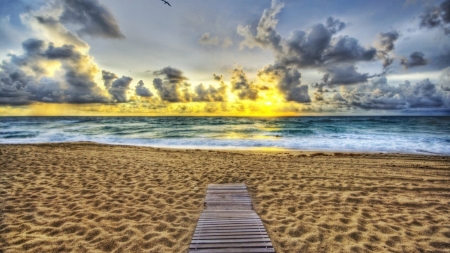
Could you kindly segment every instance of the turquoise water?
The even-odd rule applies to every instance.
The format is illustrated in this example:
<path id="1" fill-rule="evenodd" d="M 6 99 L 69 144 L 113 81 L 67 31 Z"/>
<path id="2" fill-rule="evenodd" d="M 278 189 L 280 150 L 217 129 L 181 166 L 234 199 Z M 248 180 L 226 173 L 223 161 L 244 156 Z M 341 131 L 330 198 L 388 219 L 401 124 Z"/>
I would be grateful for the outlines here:
<path id="1" fill-rule="evenodd" d="M 450 117 L 290 117 L 268 118 L 218 117 L 0 117 L 0 143 L 35 143 L 89 141 L 101 143 L 151 146 L 159 147 L 198 148 L 242 149 L 257 148 L 281 148 L 303 150 L 334 151 L 359 151 L 382 152 L 417 153 L 430 153 L 450 155 Z"/>

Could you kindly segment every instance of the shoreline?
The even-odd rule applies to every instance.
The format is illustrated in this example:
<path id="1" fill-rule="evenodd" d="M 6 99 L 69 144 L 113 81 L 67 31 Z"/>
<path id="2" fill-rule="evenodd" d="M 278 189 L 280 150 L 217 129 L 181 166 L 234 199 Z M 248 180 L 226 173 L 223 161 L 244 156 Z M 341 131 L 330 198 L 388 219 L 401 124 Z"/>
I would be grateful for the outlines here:
<path id="1" fill-rule="evenodd" d="M 52 142 L 30 143 L 0 143 L 0 146 L 5 145 L 5 146 L 10 145 L 62 145 L 66 144 L 71 145 L 83 144 L 90 145 L 99 145 L 127 147 L 140 147 L 153 149 L 172 150 L 199 150 L 206 151 L 213 150 L 211 151 L 240 152 L 257 152 L 280 153 L 287 152 L 303 154 L 307 154 L 322 153 L 330 155 L 335 153 L 342 154 L 363 154 L 374 155 L 378 154 L 389 155 L 416 155 L 450 157 L 450 154 L 444 154 L 423 150 L 420 152 L 415 153 L 403 152 L 375 151 L 363 151 L 341 150 L 309 150 L 293 149 L 274 147 L 227 147 L 227 148 L 211 146 L 154 146 L 142 144 L 131 144 L 105 143 L 89 141 L 77 141 L 73 142 Z"/>
<path id="2" fill-rule="evenodd" d="M 450 235 L 450 156 L 325 152 L 281 151 L 167 149 L 135 146 L 98 144 L 89 142 L 71 143 L 19 144 L 0 144 L 0 211 L 2 218 L 0 225 L 0 252 L 48 252 L 52 251 L 77 252 L 187 252 L 198 219 L 203 207 L 207 185 L 214 183 L 245 183 L 250 193 L 255 211 L 260 216 L 277 252 L 383 252 L 448 251 Z"/>

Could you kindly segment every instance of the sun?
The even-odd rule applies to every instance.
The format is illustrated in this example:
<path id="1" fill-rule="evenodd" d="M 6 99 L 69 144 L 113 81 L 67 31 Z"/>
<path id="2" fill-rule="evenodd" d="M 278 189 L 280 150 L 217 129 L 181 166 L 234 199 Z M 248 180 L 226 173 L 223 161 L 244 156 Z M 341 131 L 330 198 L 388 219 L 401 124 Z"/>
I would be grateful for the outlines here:
<path id="1" fill-rule="evenodd" d="M 268 101 L 264 103 L 266 104 L 264 105 L 271 106 L 272 104 L 272 102 Z"/>

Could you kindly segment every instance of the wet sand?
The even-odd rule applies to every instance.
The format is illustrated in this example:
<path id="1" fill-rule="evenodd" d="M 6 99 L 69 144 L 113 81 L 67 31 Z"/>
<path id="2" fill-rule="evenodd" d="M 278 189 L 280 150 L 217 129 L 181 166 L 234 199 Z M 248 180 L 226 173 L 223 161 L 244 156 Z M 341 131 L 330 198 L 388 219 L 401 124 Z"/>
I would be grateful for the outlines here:
<path id="1" fill-rule="evenodd" d="M 197 220 L 202 210 L 207 185 L 213 183 L 246 183 L 253 200 L 256 212 L 260 215 L 277 252 L 450 252 L 450 157 L 390 154 L 353 154 L 286 151 L 271 152 L 253 151 L 179 150 L 142 147 L 102 145 L 89 143 L 67 143 L 31 145 L 0 145 L 0 252 L 187 252 Z"/>

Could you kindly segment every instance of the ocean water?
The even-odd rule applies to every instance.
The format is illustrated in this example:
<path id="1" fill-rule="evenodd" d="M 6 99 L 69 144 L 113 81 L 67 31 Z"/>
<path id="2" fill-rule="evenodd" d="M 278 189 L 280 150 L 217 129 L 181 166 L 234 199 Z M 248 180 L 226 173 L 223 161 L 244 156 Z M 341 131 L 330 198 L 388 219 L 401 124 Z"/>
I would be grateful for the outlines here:
<path id="1" fill-rule="evenodd" d="M 138 145 L 143 146 L 185 148 L 256 149 L 273 148 L 322 151 L 353 151 L 415 153 L 450 155 L 450 117 L 290 117 L 268 118 L 220 117 L 0 117 L 0 143 L 45 143 L 87 141 L 110 144 Z"/>

